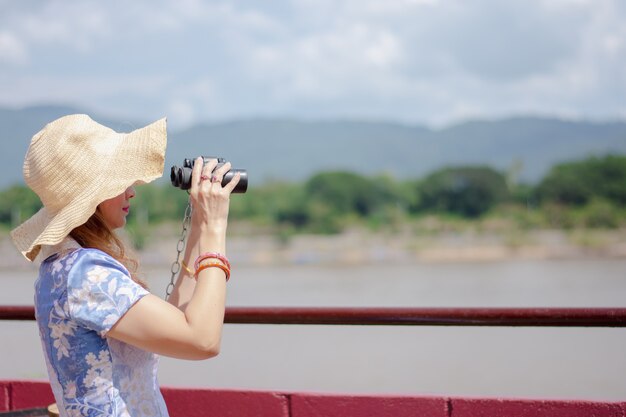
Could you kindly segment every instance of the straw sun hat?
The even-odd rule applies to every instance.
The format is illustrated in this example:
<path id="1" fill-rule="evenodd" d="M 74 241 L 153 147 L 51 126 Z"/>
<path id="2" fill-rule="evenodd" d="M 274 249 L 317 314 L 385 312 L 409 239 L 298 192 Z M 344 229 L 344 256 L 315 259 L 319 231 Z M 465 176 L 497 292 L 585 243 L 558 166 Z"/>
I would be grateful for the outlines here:
<path id="1" fill-rule="evenodd" d="M 86 115 L 77 114 L 62 117 L 48 124 L 32 138 L 23 166 L 23 173 L 26 183 L 41 199 L 43 206 L 41 210 L 11 232 L 11 236 L 17 248 L 28 260 L 33 261 L 43 245 L 53 245 L 62 241 L 74 228 L 84 224 L 95 211 L 99 204 L 122 193 L 133 184 L 147 183 L 161 176 L 163 171 L 167 135 L 165 118 L 129 133 L 119 133 L 96 122 Z"/>

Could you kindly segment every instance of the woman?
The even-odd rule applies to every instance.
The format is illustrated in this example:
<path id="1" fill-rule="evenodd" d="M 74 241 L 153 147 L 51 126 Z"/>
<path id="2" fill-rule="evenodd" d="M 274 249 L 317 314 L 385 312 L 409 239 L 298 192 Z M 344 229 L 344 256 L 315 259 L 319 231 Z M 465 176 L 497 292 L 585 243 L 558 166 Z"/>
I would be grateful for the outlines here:
<path id="1" fill-rule="evenodd" d="M 44 207 L 11 233 L 14 243 L 28 260 L 41 262 L 35 295 L 35 310 L 50 380 L 62 416 L 168 416 L 156 378 L 157 354 L 187 359 L 204 359 L 218 355 L 224 314 L 226 282 L 230 274 L 230 265 L 225 255 L 225 239 L 230 194 L 239 181 L 238 174 L 223 188 L 220 181 L 230 168 L 229 162 L 218 169 L 214 160 L 204 165 L 201 157 L 194 163 L 190 199 L 193 209 L 190 234 L 184 257 L 184 268 L 167 303 L 148 292 L 144 283 L 136 278 L 136 263 L 128 257 L 120 240 L 112 231 L 125 225 L 135 184 L 147 183 L 162 175 L 166 142 L 166 124 L 164 119 L 127 134 L 118 133 L 95 122 L 85 115 L 69 115 L 53 121 L 33 137 L 24 162 L 24 175 L 27 185 L 37 193 Z"/>

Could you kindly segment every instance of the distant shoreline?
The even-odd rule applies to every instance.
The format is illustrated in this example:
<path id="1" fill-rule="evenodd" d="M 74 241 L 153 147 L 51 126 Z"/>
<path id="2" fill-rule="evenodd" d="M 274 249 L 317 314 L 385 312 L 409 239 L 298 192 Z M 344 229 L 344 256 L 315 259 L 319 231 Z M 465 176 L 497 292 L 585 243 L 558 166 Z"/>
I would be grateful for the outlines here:
<path id="1" fill-rule="evenodd" d="M 267 238 L 247 238 L 231 239 L 229 252 L 241 262 L 258 265 L 289 264 L 355 265 L 376 262 L 427 263 L 483 262 L 496 262 L 514 260 L 534 260 L 591 258 L 626 259 L 626 230 L 570 232 L 545 230 L 529 232 L 504 234 L 442 233 L 431 236 L 408 236 L 373 233 L 350 232 L 334 236 L 294 236 L 287 244 L 282 244 L 275 239 Z M 170 246 L 162 255 L 174 254 Z"/>
<path id="2" fill-rule="evenodd" d="M 285 265 L 313 265 L 346 266 L 380 262 L 419 263 L 494 262 L 517 260 L 586 259 L 626 259 L 626 229 L 613 230 L 542 230 L 507 232 L 442 232 L 430 235 L 420 235 L 392 234 L 384 232 L 351 231 L 336 235 L 295 235 L 283 240 L 271 235 L 242 236 L 235 234 L 229 237 L 228 246 L 229 256 L 241 265 L 260 266 Z M 139 254 L 141 265 L 148 267 L 168 266 L 175 260 L 178 237 L 167 229 L 153 232 L 148 240 L 149 244 Z M 0 269 L 25 268 L 34 267 L 23 260 L 12 244 L 7 233 L 0 235 Z"/>

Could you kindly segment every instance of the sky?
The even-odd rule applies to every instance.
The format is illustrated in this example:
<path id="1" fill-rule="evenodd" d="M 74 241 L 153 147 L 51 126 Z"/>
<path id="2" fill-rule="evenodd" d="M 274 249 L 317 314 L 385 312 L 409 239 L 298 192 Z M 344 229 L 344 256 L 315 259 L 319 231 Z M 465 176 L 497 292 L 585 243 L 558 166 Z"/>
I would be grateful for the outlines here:
<path id="1" fill-rule="evenodd" d="M 577 119 L 626 119 L 626 2 L 622 0 L 290 0 L 261 1 L 137 0 L 82 1 L 0 0 L 0 106 L 12 108 L 46 104 L 64 104 L 110 116 L 151 120 L 167 115 L 170 126 L 184 127 L 202 121 L 222 121 L 246 118 L 359 119 L 442 126 L 474 118 L 491 119 L 519 115 L 543 115 Z"/>

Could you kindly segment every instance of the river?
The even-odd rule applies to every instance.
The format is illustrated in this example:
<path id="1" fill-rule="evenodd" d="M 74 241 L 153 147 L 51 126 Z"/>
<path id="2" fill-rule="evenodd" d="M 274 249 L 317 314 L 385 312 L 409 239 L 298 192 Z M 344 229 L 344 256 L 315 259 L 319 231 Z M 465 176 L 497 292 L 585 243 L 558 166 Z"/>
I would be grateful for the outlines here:
<path id="1" fill-rule="evenodd" d="M 244 389 L 356 393 L 391 393 L 396 394 L 622 400 L 626 399 L 626 329 L 562 328 L 380 327 L 336 326 L 225 325 L 221 354 L 216 358 L 201 363 L 161 358 L 160 379 L 162 385 Z M 233 306 L 362 306 L 419 307 L 626 307 L 626 260 L 579 259 L 575 260 L 538 260 L 468 263 L 384 263 L 352 267 L 295 266 L 235 267 L 228 289 L 228 305 Z M 0 374 L 2 378 L 46 378 L 35 322 L 0 322 L 4 342 L 0 348 Z M 31 304 L 34 270 L 8 271 L 0 270 L 0 281 L 5 289 L 0 294 L 0 304 Z M 153 291 L 162 296 L 168 277 L 167 267 L 157 271 L 146 271 Z"/>

